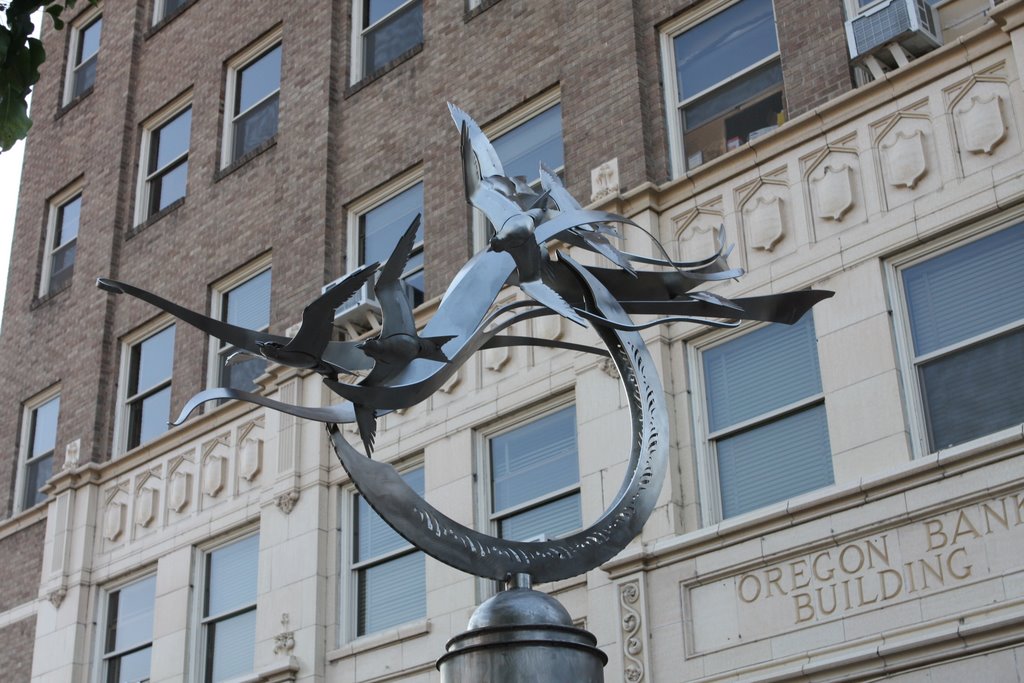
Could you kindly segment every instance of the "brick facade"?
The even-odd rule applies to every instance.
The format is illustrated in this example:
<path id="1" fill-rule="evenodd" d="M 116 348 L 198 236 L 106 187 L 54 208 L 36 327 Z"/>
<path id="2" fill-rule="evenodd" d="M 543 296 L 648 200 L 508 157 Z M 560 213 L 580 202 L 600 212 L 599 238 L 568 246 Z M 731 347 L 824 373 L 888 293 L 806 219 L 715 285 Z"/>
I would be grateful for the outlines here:
<path id="1" fill-rule="evenodd" d="M 10 683 L 23 683 L 30 680 L 35 629 L 35 618 L 24 619 L 4 628 L 0 628 L 0 671 L 3 671 L 4 680 Z"/>

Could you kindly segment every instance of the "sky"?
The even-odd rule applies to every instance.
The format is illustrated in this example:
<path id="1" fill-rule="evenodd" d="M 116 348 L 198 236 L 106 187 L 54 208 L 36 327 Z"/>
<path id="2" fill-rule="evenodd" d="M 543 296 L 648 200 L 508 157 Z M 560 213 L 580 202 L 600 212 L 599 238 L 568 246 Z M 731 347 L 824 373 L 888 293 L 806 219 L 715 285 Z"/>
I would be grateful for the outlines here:
<path id="1" fill-rule="evenodd" d="M 11 245 L 12 240 L 24 149 L 24 141 L 18 143 L 9 151 L 0 153 L 0 311 L 2 311 L 5 298 Z M 0 320 L 0 331 L 2 331 L 2 320 Z"/>

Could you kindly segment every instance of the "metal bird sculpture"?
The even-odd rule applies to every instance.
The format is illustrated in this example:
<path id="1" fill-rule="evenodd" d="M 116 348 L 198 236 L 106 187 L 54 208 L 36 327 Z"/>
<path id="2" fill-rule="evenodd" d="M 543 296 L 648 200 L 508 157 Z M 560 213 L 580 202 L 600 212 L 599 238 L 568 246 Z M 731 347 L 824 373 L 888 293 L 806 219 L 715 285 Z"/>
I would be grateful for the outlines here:
<path id="1" fill-rule="evenodd" d="M 398 242 L 380 273 L 373 290 L 382 312 L 382 327 L 378 336 L 355 345 L 375 361 L 373 369 L 358 385 L 363 386 L 374 386 L 395 375 L 417 357 L 447 363 L 449 359 L 442 350 L 443 345 L 456 335 L 445 335 L 421 337 L 417 333 L 411 305 L 405 292 L 401 278 L 413 248 L 422 217 L 417 215 Z M 355 415 L 367 456 L 372 453 L 376 432 L 375 413 L 373 409 L 356 404 Z"/>
<path id="2" fill-rule="evenodd" d="M 116 294 L 125 293 L 151 304 L 167 312 L 249 355 L 260 356 L 280 364 L 300 369 L 311 369 L 325 376 L 335 378 L 340 373 L 352 370 L 323 358 L 332 334 L 335 309 L 353 296 L 374 273 L 379 264 L 374 263 L 363 266 L 350 274 L 335 286 L 325 292 L 304 309 L 300 328 L 294 337 L 279 336 L 252 330 L 211 318 L 185 308 L 151 293 L 119 281 L 103 278 L 97 279 L 97 287 Z"/>

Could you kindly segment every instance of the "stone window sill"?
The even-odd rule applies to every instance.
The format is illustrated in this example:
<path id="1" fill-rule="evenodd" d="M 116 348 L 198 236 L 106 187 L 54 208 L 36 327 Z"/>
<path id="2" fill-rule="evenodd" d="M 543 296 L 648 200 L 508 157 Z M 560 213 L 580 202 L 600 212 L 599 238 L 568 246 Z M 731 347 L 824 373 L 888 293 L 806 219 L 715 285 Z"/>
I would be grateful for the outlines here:
<path id="1" fill-rule="evenodd" d="M 49 291 L 45 294 L 39 296 L 34 299 L 30 306 L 30 310 L 34 310 L 45 305 L 57 297 L 71 288 L 73 281 L 73 275 L 66 283 L 57 289 Z"/>
<path id="2" fill-rule="evenodd" d="M 425 635 L 431 631 L 431 623 L 429 619 L 422 619 L 376 633 L 360 637 L 345 644 L 338 648 L 327 653 L 328 662 L 334 662 L 347 657 L 396 644 L 409 639 Z"/>
<path id="3" fill-rule="evenodd" d="M 95 83 L 82 93 L 59 108 L 54 118 L 55 121 L 59 120 L 86 98 L 91 95 L 95 88 Z"/>
<path id="4" fill-rule="evenodd" d="M 125 240 L 129 240 L 142 232 L 150 226 L 159 221 L 166 216 L 170 214 L 185 204 L 185 197 L 182 197 L 168 205 L 163 209 L 152 215 L 142 223 L 132 228 L 128 233 Z"/>
<path id="5" fill-rule="evenodd" d="M 378 69 L 347 88 L 344 94 L 345 98 L 351 97 L 375 81 L 379 79 L 405 62 L 410 60 L 423 51 L 423 43 L 421 42 L 395 58 Z"/>
<path id="6" fill-rule="evenodd" d="M 463 19 L 464 23 L 467 23 L 487 10 L 500 2 L 502 0 L 481 0 L 479 4 L 475 7 L 466 11 Z"/>

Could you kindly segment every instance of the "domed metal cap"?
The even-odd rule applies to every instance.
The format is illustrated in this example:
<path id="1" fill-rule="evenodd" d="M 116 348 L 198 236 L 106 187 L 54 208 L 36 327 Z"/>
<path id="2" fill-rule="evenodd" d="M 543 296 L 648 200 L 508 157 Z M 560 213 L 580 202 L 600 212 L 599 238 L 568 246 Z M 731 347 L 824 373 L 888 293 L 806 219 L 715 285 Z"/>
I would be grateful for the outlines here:
<path id="1" fill-rule="evenodd" d="M 554 598 L 546 594 L 527 588 L 513 588 L 499 593 L 486 601 L 477 608 L 468 623 L 468 630 L 487 628 L 518 626 L 534 627 L 547 625 L 573 627 L 572 619 L 566 609 Z"/>

